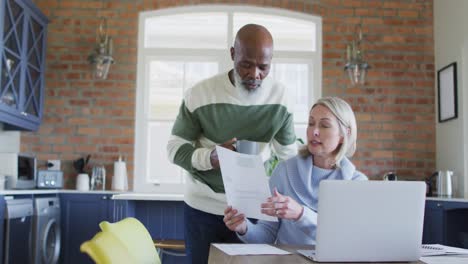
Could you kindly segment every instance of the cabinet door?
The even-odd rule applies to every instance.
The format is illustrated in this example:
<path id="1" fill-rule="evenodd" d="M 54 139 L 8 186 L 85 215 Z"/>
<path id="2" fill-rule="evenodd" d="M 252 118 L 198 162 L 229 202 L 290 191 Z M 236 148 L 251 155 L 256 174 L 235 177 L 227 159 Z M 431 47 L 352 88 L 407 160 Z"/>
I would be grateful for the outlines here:
<path id="1" fill-rule="evenodd" d="M 135 217 L 135 203 L 134 201 L 122 200 L 113 200 L 109 201 L 109 212 L 110 212 L 112 216 L 111 220 L 112 222 L 116 222 L 121 220 L 127 217 Z"/>
<path id="2" fill-rule="evenodd" d="M 1 1 L 0 12 L 0 30 L 3 34 L 0 34 L 0 41 L 1 59 L 0 63 L 1 67 L 0 80 L 0 109 L 6 113 L 4 114 L 9 114 L 11 118 L 19 112 L 20 108 L 19 106 L 20 102 L 21 89 L 20 89 L 22 74 L 21 59 L 23 56 L 23 30 L 25 22 L 25 13 L 23 8 L 14 1 L 10 0 Z"/>
<path id="3" fill-rule="evenodd" d="M 25 73 L 24 90 L 21 112 L 26 114 L 27 117 L 33 122 L 39 123 L 42 116 L 44 78 L 45 57 L 44 59 L 45 51 L 46 29 L 44 22 L 34 13 L 29 13 L 27 21 L 27 27 L 26 34 L 27 38 L 26 45 L 26 54 Z"/>
<path id="4" fill-rule="evenodd" d="M 445 233 L 445 241 L 446 245 L 457 247 L 466 248 L 468 249 L 468 202 L 447 202 L 444 207 Z"/>
<path id="5" fill-rule="evenodd" d="M 184 240 L 184 212 L 183 214 L 184 203 L 180 201 L 137 201 L 135 205 L 135 217 L 141 221 L 148 230 L 153 239 L 164 240 L 169 240 L 173 239 L 178 240 Z M 177 256 L 165 253 L 163 256 L 163 263 L 186 263 L 186 256 Z M 174 251 L 168 250 L 169 253 Z M 179 254 L 181 252 L 175 252 Z"/>
<path id="6" fill-rule="evenodd" d="M 45 50 L 47 26 L 47 18 L 28 0 L 5 0 L 0 2 L 0 44 L 0 63 L 0 121 L 7 123 L 5 129 L 15 129 L 38 130 L 42 116 L 45 60 Z"/>
<path id="7" fill-rule="evenodd" d="M 424 219 L 423 234 L 423 244 L 445 244 L 445 234 L 444 207 L 444 203 L 440 201 L 430 201 L 426 200 L 425 215 Z"/>
<path id="8" fill-rule="evenodd" d="M 61 194 L 61 216 L 62 240 L 61 263 L 67 263 L 71 264 L 76 263 L 93 263 L 87 255 L 80 252 L 80 246 L 83 242 L 92 238 L 96 233 L 100 231 L 99 223 L 104 220 L 108 221 L 112 220 L 112 215 L 110 211 L 110 204 L 109 200 L 112 195 L 104 194 Z"/>

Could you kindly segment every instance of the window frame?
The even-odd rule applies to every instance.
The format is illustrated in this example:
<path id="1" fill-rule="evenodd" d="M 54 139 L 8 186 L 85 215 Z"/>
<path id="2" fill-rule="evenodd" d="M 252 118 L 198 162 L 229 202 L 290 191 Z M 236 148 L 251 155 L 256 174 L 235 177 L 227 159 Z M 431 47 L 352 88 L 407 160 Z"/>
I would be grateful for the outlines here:
<path id="1" fill-rule="evenodd" d="M 312 21 L 316 27 L 316 51 L 291 51 L 275 50 L 272 63 L 302 63 L 306 62 L 313 69 L 309 75 L 309 82 L 314 89 L 309 94 L 308 101 L 310 105 L 315 98 L 320 98 L 322 93 L 322 17 L 275 8 L 234 5 L 202 5 L 170 8 L 166 9 L 140 12 L 138 26 L 138 39 L 135 117 L 135 133 L 133 183 L 133 190 L 137 192 L 151 193 L 184 193 L 184 183 L 172 184 L 163 183 L 161 184 L 151 183 L 146 180 L 147 160 L 146 155 L 148 151 L 147 140 L 149 103 L 147 99 L 149 95 L 147 79 L 149 72 L 149 64 L 151 60 L 176 60 L 181 57 L 186 61 L 201 61 L 213 59 L 219 62 L 219 72 L 225 72 L 233 68 L 229 50 L 233 42 L 233 13 L 256 13 L 274 16 L 281 16 L 296 19 Z M 193 49 L 144 48 L 145 19 L 152 17 L 188 13 L 200 13 L 203 12 L 224 12 L 228 14 L 227 47 L 223 50 L 197 48 Z M 307 120 L 299 121 L 295 120 L 295 124 L 305 125 Z M 158 122 L 172 122 L 167 120 L 158 120 Z"/>

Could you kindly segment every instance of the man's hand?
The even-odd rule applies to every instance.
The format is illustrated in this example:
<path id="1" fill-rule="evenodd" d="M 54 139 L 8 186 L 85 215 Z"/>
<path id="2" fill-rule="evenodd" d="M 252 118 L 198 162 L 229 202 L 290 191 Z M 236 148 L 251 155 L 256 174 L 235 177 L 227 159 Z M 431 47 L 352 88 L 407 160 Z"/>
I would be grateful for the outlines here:
<path id="1" fill-rule="evenodd" d="M 218 169 L 219 167 L 219 162 L 217 153 L 216 148 L 211 152 L 210 157 L 210 161 L 213 168 L 214 169 Z M 231 150 L 235 150 L 235 149 L 234 145 L 237 140 L 238 139 L 234 138 L 227 141 L 220 145 L 220 146 Z"/>

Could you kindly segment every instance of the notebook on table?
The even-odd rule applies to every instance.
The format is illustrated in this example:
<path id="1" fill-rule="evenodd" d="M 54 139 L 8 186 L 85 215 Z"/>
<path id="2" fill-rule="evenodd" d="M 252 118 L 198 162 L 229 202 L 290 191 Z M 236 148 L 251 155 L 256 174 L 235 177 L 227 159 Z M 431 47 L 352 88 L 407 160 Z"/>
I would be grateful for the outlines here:
<path id="1" fill-rule="evenodd" d="M 319 262 L 394 262 L 418 261 L 421 256 L 421 249 L 424 213 L 426 186 L 424 182 L 406 181 L 347 181 L 327 180 L 320 183 L 319 192 L 318 215 L 315 252 L 308 250 L 299 250 L 298 252 Z"/>

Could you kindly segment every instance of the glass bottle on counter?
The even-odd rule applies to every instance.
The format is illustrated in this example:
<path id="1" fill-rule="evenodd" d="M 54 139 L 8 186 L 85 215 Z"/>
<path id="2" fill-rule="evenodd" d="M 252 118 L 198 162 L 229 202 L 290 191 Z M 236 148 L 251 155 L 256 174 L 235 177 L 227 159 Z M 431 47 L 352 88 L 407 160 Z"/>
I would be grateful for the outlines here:
<path id="1" fill-rule="evenodd" d="M 91 190 L 105 190 L 106 171 L 104 166 L 94 166 L 92 170 L 91 183 Z"/>

